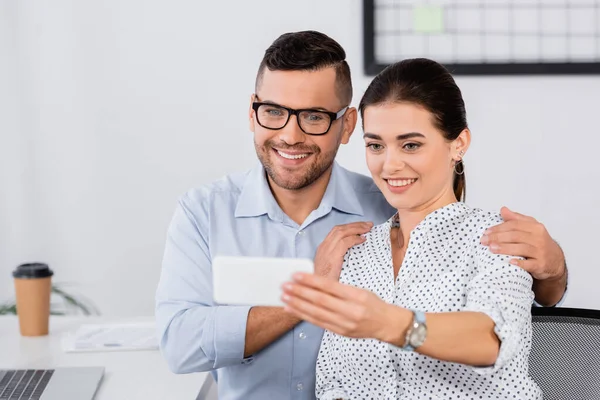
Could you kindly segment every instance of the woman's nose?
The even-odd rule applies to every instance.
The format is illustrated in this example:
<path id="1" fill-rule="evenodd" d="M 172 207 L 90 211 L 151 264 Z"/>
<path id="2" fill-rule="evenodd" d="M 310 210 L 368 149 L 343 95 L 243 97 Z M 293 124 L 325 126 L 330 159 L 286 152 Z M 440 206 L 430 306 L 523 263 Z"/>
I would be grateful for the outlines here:
<path id="1" fill-rule="evenodd" d="M 384 171 L 389 174 L 391 174 L 395 172 L 400 171 L 405 168 L 406 165 L 402 157 L 392 152 L 388 152 L 385 159 L 384 166 Z"/>

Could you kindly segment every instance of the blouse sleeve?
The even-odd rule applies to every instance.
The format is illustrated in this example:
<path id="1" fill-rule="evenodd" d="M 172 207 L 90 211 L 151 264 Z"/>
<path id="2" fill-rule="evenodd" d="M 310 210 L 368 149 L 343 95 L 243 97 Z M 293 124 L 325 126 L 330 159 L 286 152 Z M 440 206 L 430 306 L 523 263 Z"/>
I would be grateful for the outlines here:
<path id="1" fill-rule="evenodd" d="M 506 365 L 526 346 L 531 337 L 531 311 L 534 295 L 532 289 L 533 279 L 529 273 L 522 269 L 509 263 L 514 256 L 492 254 L 487 247 L 480 244 L 479 238 L 476 239 L 476 274 L 467 287 L 467 295 L 465 311 L 482 312 L 489 316 L 495 324 L 495 332 L 501 343 L 500 350 L 495 364 L 489 367 L 475 368 L 477 372 L 483 374 L 492 373 Z M 497 224 L 502 221 L 498 215 L 488 219 L 488 224 L 482 228 L 484 229 Z"/>
<path id="2" fill-rule="evenodd" d="M 350 398 L 343 388 L 340 367 L 341 363 L 339 351 L 340 347 L 340 337 L 334 333 L 326 330 L 323 335 L 317 359 L 316 368 L 316 398 L 322 400 L 327 400 L 348 399 Z M 348 268 L 349 257 L 352 250 L 345 254 L 342 270 Z"/>
<path id="3" fill-rule="evenodd" d="M 326 400 L 345 399 L 349 399 L 348 395 L 342 387 L 342 383 L 339 368 L 340 364 L 339 355 L 335 348 L 339 348 L 339 344 L 336 345 L 337 335 L 329 331 L 325 331 L 322 341 L 317 360 L 316 373 L 316 395 L 317 399 Z"/>

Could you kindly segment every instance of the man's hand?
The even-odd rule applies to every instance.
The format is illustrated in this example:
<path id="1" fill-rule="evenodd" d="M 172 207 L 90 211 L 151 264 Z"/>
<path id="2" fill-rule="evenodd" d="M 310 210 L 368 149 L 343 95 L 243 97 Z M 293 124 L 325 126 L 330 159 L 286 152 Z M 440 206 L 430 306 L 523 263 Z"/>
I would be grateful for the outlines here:
<path id="1" fill-rule="evenodd" d="M 373 222 L 355 222 L 334 227 L 319 246 L 316 253 L 314 263 L 316 275 L 326 277 L 338 281 L 343 263 L 344 256 L 349 249 L 354 246 L 365 242 L 364 234 L 370 231 L 373 226 Z"/>
<path id="2" fill-rule="evenodd" d="M 531 217 L 513 212 L 504 206 L 501 210 L 501 214 L 505 222 L 488 229 L 481 238 L 481 243 L 489 247 L 492 252 L 498 254 L 507 254 L 521 257 L 525 259 L 512 259 L 510 263 L 518 266 L 529 272 L 534 279 L 533 288 L 535 299 L 542 306 L 554 306 L 560 301 L 566 291 L 567 281 L 567 273 L 564 254 L 556 242 L 551 238 L 543 224 Z"/>
<path id="3" fill-rule="evenodd" d="M 501 211 L 501 215 L 505 222 L 488 229 L 481 238 L 481 243 L 489 247 L 491 252 L 498 254 L 507 254 L 526 258 L 524 259 L 511 259 L 511 264 L 516 265 L 527 271 L 537 280 L 558 279 L 565 275 L 566 270 L 564 254 L 559 246 L 551 237 L 542 223 L 531 217 L 520 214 L 503 207 Z"/>

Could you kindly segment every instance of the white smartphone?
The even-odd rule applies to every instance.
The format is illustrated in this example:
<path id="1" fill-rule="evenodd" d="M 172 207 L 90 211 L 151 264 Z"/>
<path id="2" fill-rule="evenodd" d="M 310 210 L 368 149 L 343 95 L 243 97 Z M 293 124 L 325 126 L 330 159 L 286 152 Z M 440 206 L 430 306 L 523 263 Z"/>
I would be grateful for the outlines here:
<path id="1" fill-rule="evenodd" d="M 247 257 L 243 256 L 216 256 L 213 260 L 212 266 L 213 278 L 213 299 L 217 304 L 230 305 L 275 306 L 283 306 L 284 304 L 281 300 L 283 283 L 291 281 L 294 273 L 299 272 L 312 273 L 314 269 L 313 261 L 309 259 L 299 258 Z"/>

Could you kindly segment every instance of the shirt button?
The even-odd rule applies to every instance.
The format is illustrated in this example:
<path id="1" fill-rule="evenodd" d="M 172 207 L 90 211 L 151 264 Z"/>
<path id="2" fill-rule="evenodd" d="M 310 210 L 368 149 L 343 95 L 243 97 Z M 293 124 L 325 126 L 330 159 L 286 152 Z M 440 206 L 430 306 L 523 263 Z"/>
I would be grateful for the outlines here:
<path id="1" fill-rule="evenodd" d="M 297 385 L 297 389 L 298 391 L 302 391 L 303 389 L 303 385 L 302 383 L 298 383 Z"/>
<path id="2" fill-rule="evenodd" d="M 303 332 L 302 331 L 299 335 L 300 340 L 301 339 L 304 339 L 308 336 Z"/>
<path id="3" fill-rule="evenodd" d="M 304 236 L 305 235 L 305 231 L 303 230 L 299 230 L 297 234 L 300 236 Z"/>

